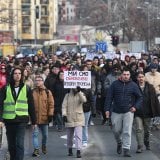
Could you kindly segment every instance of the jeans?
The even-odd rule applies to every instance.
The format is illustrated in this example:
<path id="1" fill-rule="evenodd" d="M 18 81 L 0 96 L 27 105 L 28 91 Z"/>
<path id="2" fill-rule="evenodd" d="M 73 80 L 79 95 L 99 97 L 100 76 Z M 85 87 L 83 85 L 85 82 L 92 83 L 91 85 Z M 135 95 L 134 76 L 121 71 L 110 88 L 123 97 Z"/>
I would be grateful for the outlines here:
<path id="1" fill-rule="evenodd" d="M 118 113 L 112 112 L 111 119 L 112 123 L 112 127 L 115 138 L 117 142 L 118 143 L 122 143 L 122 148 L 129 149 L 130 149 L 131 143 L 131 139 L 132 127 L 134 115 L 135 114 L 131 112 L 123 113 Z"/>
<path id="2" fill-rule="evenodd" d="M 151 118 L 145 118 L 139 117 L 135 117 L 134 121 L 135 119 L 136 132 L 136 136 L 137 142 L 139 146 L 143 146 L 143 144 L 149 144 L 150 132 L 150 126 Z"/>
<path id="3" fill-rule="evenodd" d="M 88 124 L 91 112 L 89 111 L 90 112 L 86 112 L 84 113 L 85 121 L 85 126 L 83 126 L 82 131 L 82 143 L 87 143 L 88 141 Z"/>
<path id="4" fill-rule="evenodd" d="M 55 119 L 57 126 L 58 129 L 63 129 L 63 121 L 62 114 L 57 112 L 55 114 Z"/>
<path id="5" fill-rule="evenodd" d="M 8 148 L 10 155 L 10 160 L 23 160 L 24 156 L 24 141 L 26 125 L 28 124 L 24 123 L 15 123 L 17 124 L 11 123 L 13 124 L 5 124 L 6 126 L 6 133 L 8 144 Z"/>
<path id="6" fill-rule="evenodd" d="M 33 143 L 34 149 L 39 149 L 39 138 L 38 140 L 39 136 L 39 128 L 41 130 L 42 136 L 42 145 L 46 146 L 48 135 L 48 124 L 39 124 L 38 127 L 35 128 L 32 135 L 33 139 Z"/>

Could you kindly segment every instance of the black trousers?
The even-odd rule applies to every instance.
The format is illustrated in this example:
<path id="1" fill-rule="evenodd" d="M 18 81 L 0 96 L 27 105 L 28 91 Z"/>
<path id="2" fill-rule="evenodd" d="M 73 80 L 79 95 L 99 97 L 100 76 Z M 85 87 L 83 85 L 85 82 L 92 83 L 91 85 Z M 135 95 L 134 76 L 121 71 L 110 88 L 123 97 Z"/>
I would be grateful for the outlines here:
<path id="1" fill-rule="evenodd" d="M 10 155 L 10 160 L 23 160 L 24 156 L 24 142 L 26 125 L 28 124 L 25 123 L 18 123 L 14 124 L 14 123 L 12 124 L 5 124 L 6 126 L 6 133 L 8 144 L 8 148 Z"/>

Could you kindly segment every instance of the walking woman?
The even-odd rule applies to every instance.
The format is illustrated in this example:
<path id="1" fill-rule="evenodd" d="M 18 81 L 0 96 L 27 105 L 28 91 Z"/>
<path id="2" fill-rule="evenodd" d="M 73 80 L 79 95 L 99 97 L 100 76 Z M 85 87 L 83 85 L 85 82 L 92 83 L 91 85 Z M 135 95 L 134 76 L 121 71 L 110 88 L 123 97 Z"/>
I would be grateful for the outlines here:
<path id="1" fill-rule="evenodd" d="M 71 89 L 70 92 L 65 95 L 62 105 L 62 114 L 65 122 L 65 126 L 67 129 L 67 141 L 68 153 L 69 151 L 68 156 L 72 156 L 73 154 L 72 152 L 73 138 L 75 132 L 75 143 L 77 151 L 77 158 L 81 158 L 82 139 L 82 125 L 83 127 L 85 123 L 84 122 L 83 104 L 85 101 L 86 103 L 86 98 L 84 94 L 79 90 L 81 90 L 80 87 L 75 88 L 77 89 Z"/>

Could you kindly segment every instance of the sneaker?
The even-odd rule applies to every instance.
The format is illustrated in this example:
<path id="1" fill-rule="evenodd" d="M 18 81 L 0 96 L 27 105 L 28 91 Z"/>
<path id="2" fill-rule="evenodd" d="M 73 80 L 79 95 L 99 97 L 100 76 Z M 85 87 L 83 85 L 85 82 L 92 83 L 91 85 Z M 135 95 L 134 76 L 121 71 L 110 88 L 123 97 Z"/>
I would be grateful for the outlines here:
<path id="1" fill-rule="evenodd" d="M 59 132 L 63 132 L 63 129 L 58 128 L 60 129 L 56 130 Z"/>
<path id="2" fill-rule="evenodd" d="M 90 123 L 91 126 L 94 126 L 94 124 L 92 120 Z"/>
<path id="3" fill-rule="evenodd" d="M 142 145 L 138 145 L 137 148 L 136 154 L 137 153 L 142 153 L 143 151 L 143 146 Z"/>
<path id="4" fill-rule="evenodd" d="M 34 149 L 34 151 L 32 155 L 32 157 L 39 157 L 40 156 L 39 151 L 39 149 Z"/>
<path id="5" fill-rule="evenodd" d="M 82 147 L 86 148 L 84 147 L 87 147 L 88 144 L 87 143 L 83 143 L 82 146 Z"/>
<path id="6" fill-rule="evenodd" d="M 47 150 L 45 145 L 42 145 L 42 152 L 43 154 L 47 154 Z"/>
<path id="7" fill-rule="evenodd" d="M 101 124 L 104 125 L 106 124 L 106 120 L 104 119 Z"/>
<path id="8" fill-rule="evenodd" d="M 124 157 L 131 157 L 130 150 L 128 149 L 124 149 Z"/>
<path id="9" fill-rule="evenodd" d="M 122 143 L 118 143 L 117 146 L 117 153 L 120 154 L 122 153 Z"/>

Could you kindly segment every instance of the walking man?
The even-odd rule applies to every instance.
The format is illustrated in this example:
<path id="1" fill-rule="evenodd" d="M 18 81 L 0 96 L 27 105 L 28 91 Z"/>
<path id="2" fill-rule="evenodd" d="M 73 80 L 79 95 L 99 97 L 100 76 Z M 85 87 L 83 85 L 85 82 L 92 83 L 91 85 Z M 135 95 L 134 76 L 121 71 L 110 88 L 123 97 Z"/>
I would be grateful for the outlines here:
<path id="1" fill-rule="evenodd" d="M 113 131 L 117 144 L 117 153 L 120 154 L 122 153 L 122 147 L 123 149 L 125 158 L 126 157 L 131 157 L 130 151 L 132 127 L 134 115 L 135 110 L 140 107 L 143 99 L 140 91 L 136 83 L 131 80 L 130 77 L 130 73 L 129 69 L 125 68 L 122 72 L 121 78 L 113 82 L 110 87 L 106 98 L 105 105 L 105 110 L 106 118 L 110 118 L 109 117 L 111 113 L 111 117 Z M 111 110 L 112 111 L 112 115 L 111 112 Z"/>
<path id="2" fill-rule="evenodd" d="M 44 81 L 41 75 L 35 77 L 35 87 L 33 90 L 33 96 L 35 107 L 36 114 L 37 120 L 37 126 L 33 131 L 33 141 L 34 151 L 32 155 L 33 157 L 37 157 L 40 155 L 39 152 L 39 141 L 38 143 L 39 135 L 39 129 L 41 130 L 42 136 L 42 150 L 43 154 L 46 154 L 47 152 L 46 143 L 47 145 L 48 131 L 48 123 L 52 121 L 54 106 L 54 102 L 52 94 L 50 90 L 46 89 L 46 88 L 44 85 Z"/>
<path id="3" fill-rule="evenodd" d="M 5 124 L 6 128 L 6 132 L 8 143 L 8 148 L 10 156 L 10 160 L 23 160 L 24 156 L 24 144 L 25 132 L 26 126 L 29 120 L 29 116 L 30 116 L 32 123 L 34 129 L 36 127 L 35 123 L 36 123 L 35 109 L 34 106 L 32 93 L 30 88 L 23 83 L 23 71 L 19 68 L 14 68 L 11 74 L 10 84 L 5 87 L 3 87 L 0 93 L 0 127 L 3 126 L 3 122 Z"/>

